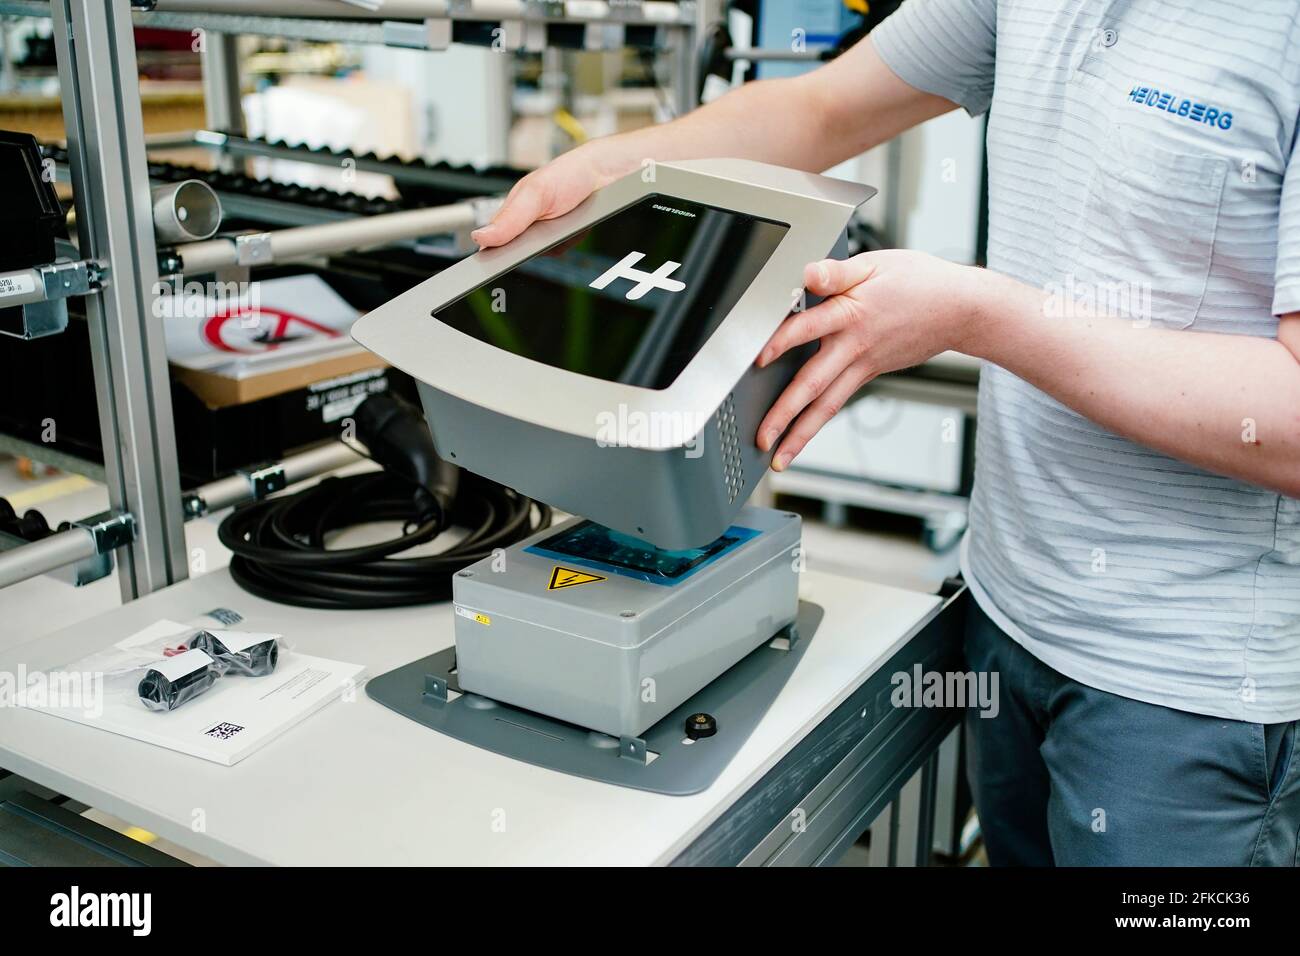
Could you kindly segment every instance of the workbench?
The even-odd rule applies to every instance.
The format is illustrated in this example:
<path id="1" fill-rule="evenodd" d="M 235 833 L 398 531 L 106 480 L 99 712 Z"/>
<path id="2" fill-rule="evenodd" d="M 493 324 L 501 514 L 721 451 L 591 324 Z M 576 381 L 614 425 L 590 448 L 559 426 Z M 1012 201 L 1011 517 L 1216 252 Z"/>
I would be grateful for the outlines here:
<path id="1" fill-rule="evenodd" d="M 506 865 L 793 864 L 834 862 L 920 769 L 923 811 L 932 809 L 934 754 L 959 719 L 959 711 L 934 708 L 894 708 L 890 677 L 919 663 L 927 670 L 961 670 L 960 637 L 967 592 L 958 586 L 939 596 L 808 571 L 801 578 L 801 596 L 826 612 L 790 679 L 749 740 L 711 788 L 690 796 L 665 796 L 598 783 L 524 764 L 456 742 L 377 705 L 358 687 L 232 767 L 228 768 L 21 707 L 0 708 L 0 767 L 128 821 L 220 863 L 286 865 Z M 381 611 L 314 611 L 270 603 L 240 591 L 223 568 L 174 585 L 104 614 L 0 652 L 0 670 L 55 668 L 103 648 L 158 619 L 186 620 L 218 606 L 243 614 L 248 629 L 277 632 L 302 652 L 364 664 L 371 677 L 453 643 L 450 604 Z M 927 846 L 930 832 L 922 826 L 917 847 Z"/>

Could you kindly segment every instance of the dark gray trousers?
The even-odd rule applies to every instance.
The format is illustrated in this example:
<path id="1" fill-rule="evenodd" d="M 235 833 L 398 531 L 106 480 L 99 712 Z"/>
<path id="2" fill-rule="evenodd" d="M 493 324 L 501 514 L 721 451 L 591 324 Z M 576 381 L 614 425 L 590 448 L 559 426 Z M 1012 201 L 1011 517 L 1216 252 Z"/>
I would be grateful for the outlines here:
<path id="1" fill-rule="evenodd" d="M 1296 866 L 1300 831 L 1300 753 L 1296 753 L 1297 722 L 1265 725 L 1204 716 L 1124 698 L 1083 685 L 1048 667 L 1007 636 L 973 602 L 964 645 L 971 670 L 999 672 L 1000 705 L 996 716 L 988 719 L 971 709 L 966 718 L 969 776 L 990 862 L 994 865 L 1064 866 Z"/>

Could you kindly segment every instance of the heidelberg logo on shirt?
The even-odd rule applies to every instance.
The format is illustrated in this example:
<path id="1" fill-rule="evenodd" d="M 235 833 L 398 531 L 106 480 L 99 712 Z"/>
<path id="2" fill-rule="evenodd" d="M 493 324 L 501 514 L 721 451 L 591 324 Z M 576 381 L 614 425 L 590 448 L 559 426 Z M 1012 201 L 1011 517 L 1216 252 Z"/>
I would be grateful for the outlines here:
<path id="1" fill-rule="evenodd" d="M 1183 97 L 1177 93 L 1148 86 L 1134 86 L 1128 95 L 1129 100 L 1140 105 L 1163 111 L 1191 122 L 1210 126 L 1226 131 L 1232 127 L 1232 113 L 1217 107 Z"/>

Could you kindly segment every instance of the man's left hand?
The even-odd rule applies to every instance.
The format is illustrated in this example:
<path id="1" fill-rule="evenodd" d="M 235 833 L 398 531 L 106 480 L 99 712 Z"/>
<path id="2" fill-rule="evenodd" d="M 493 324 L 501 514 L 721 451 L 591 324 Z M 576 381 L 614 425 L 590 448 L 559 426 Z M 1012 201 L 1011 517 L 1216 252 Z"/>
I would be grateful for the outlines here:
<path id="1" fill-rule="evenodd" d="M 825 298 L 815 307 L 789 315 L 759 355 L 758 366 L 766 366 L 793 347 L 820 339 L 820 349 L 805 363 L 761 423 L 756 441 L 764 452 L 790 427 L 773 459 L 772 468 L 782 470 L 863 384 L 884 373 L 915 366 L 950 348 L 960 350 L 983 292 L 987 275 L 982 269 L 959 265 L 922 253 L 900 249 L 863 253 L 846 260 L 823 260 L 805 266 L 804 285 L 808 292 Z"/>

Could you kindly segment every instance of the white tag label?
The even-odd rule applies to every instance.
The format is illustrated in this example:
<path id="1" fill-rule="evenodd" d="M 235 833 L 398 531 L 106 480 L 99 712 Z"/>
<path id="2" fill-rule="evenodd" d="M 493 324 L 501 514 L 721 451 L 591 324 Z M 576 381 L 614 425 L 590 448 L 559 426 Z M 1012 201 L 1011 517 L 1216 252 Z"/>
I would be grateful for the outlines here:
<path id="1" fill-rule="evenodd" d="M 604 0 L 569 0 L 565 3 L 564 16 L 577 20 L 582 19 L 602 20 L 609 17 L 610 5 Z"/>
<path id="2" fill-rule="evenodd" d="M 682 16 L 682 8 L 675 2 L 662 2 L 662 0 L 645 0 L 641 7 L 642 16 L 648 21 L 672 23 L 681 21 Z"/>
<path id="3" fill-rule="evenodd" d="M 155 670 L 171 682 L 212 664 L 212 658 L 206 653 L 200 649 L 191 649 L 181 654 L 155 662 L 149 666 L 148 670 Z"/>
<path id="4" fill-rule="evenodd" d="M 485 626 L 491 626 L 491 618 L 486 614 L 468 609 L 462 606 L 455 605 L 455 613 L 459 616 L 463 617 Z"/>
<path id="5" fill-rule="evenodd" d="M 35 283 L 32 277 L 26 274 L 21 274 L 16 276 L 0 277 L 0 298 L 30 293 L 35 290 Z"/>
<path id="6" fill-rule="evenodd" d="M 368 396 L 364 395 L 358 395 L 325 404 L 322 408 L 322 420 L 326 423 L 332 423 L 346 416 L 351 415 Z"/>

